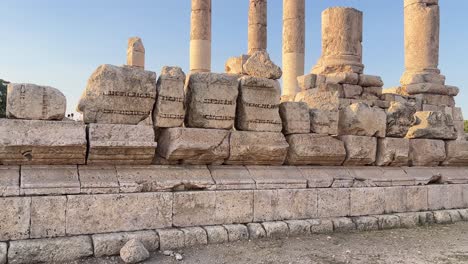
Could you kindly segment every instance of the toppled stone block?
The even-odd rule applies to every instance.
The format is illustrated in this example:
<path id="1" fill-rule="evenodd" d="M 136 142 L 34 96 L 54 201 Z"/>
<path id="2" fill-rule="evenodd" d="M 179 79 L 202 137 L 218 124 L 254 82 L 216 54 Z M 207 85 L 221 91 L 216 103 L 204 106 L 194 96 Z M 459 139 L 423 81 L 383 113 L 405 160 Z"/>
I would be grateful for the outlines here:
<path id="1" fill-rule="evenodd" d="M 287 153 L 289 145 L 282 133 L 264 132 L 255 132 L 233 131 L 232 130 L 229 142 L 230 142 L 229 158 L 224 163 L 234 165 L 281 165 L 284 163 Z"/>
<path id="2" fill-rule="evenodd" d="M 453 121 L 451 117 L 445 113 L 439 112 L 422 111 L 418 112 L 414 115 L 415 120 L 414 124 L 409 130 L 406 137 L 412 139 L 416 138 L 439 139 L 456 139 L 458 135 L 455 129 Z"/>
<path id="3" fill-rule="evenodd" d="M 370 107 L 363 103 L 356 103 L 358 104 L 353 104 L 340 111 L 339 126 L 339 135 L 350 135 L 376 137 L 385 137 L 386 129 L 386 116 L 385 111 L 379 108 L 375 107 Z"/>
<path id="4" fill-rule="evenodd" d="M 83 114 L 83 119 L 85 123 L 101 123 L 124 124 L 131 124 L 135 125 L 149 117 L 154 107 L 156 95 L 156 72 L 145 71 L 136 67 L 131 67 L 127 66 L 121 67 L 110 65 L 102 65 L 97 68 L 88 81 L 86 89 L 81 98 L 78 105 L 77 110 Z"/>
<path id="5" fill-rule="evenodd" d="M 306 134 L 310 132 L 310 123 L 309 108 L 307 104 L 302 102 L 285 102 L 280 104 L 279 110 L 283 125 L 283 132 L 285 135 L 292 134 Z"/>
<path id="6" fill-rule="evenodd" d="M 47 165 L 73 165 L 85 163 L 86 149 L 86 138 L 85 125 L 78 122 L 65 122 L 30 120 L 22 120 L 0 119 L 0 164 L 7 165 L 32 165 L 36 164 Z"/>
<path id="7" fill-rule="evenodd" d="M 9 83 L 7 89 L 6 117 L 13 119 L 45 120 L 64 120 L 66 108 L 66 98 L 59 90 L 51 87 L 32 84 L 19 84 Z"/>
<path id="8" fill-rule="evenodd" d="M 387 109 L 387 125 L 386 136 L 391 137 L 405 137 L 408 131 L 414 122 L 414 115 L 417 111 L 415 103 L 403 102 L 390 102 L 390 108 Z"/>
<path id="9" fill-rule="evenodd" d="M 317 75 L 313 74 L 309 74 L 305 75 L 297 77 L 298 84 L 302 91 L 303 91 L 315 88 L 316 87 Z"/>
<path id="10" fill-rule="evenodd" d="M 102 234 L 98 234 L 92 235 L 93 244 L 94 248 L 94 257 L 101 257 L 117 255 L 119 254 L 121 248 L 130 240 L 135 239 L 139 241 L 144 245 L 147 250 L 152 252 L 157 250 L 159 247 L 159 240 L 158 236 L 156 232 L 151 230 L 145 230 L 147 231 L 127 232 L 114 233 Z"/>
<path id="11" fill-rule="evenodd" d="M 157 93 L 156 103 L 152 115 L 154 126 L 162 128 L 173 127 L 182 127 L 185 117 L 185 96 L 184 91 L 185 75 L 181 68 L 177 67 L 170 67 L 164 66 L 156 85 Z"/>
<path id="12" fill-rule="evenodd" d="M 138 263 L 144 261 L 150 257 L 149 252 L 141 242 L 135 239 L 132 239 L 125 244 L 120 251 L 120 256 L 122 260 L 126 263 Z"/>
<path id="13" fill-rule="evenodd" d="M 347 155 L 343 165 L 348 166 L 348 165 L 355 166 L 359 166 L 370 165 L 374 163 L 376 159 L 377 145 L 377 138 L 373 137 L 357 136 L 348 135 L 346 136 L 340 136 L 340 138 L 344 143 Z"/>
<path id="14" fill-rule="evenodd" d="M 127 65 L 139 68 L 144 69 L 145 65 L 145 49 L 142 41 L 141 38 L 137 37 L 131 37 L 133 38 L 129 38 L 128 42 L 127 55 Z"/>
<path id="15" fill-rule="evenodd" d="M 236 75 L 210 73 L 204 72 L 190 73 L 188 84 L 186 87 L 186 104 L 187 108 L 186 115 L 186 124 L 188 127 L 199 128 L 226 129 L 230 129 L 233 127 L 236 113 L 236 103 L 239 91 L 238 88 L 238 81 Z"/>
<path id="16" fill-rule="evenodd" d="M 468 165 L 468 141 L 463 141 L 457 140 L 455 141 L 446 141 L 445 144 L 446 154 L 446 158 L 442 164 L 446 166 L 464 166 Z"/>
<path id="17" fill-rule="evenodd" d="M 135 125 L 109 124 L 88 124 L 88 131 L 89 149 L 88 151 L 87 164 L 108 165 L 148 165 L 152 163 L 155 153 L 157 144 L 155 140 L 153 127 L 149 126 Z"/>
<path id="18" fill-rule="evenodd" d="M 401 85 L 405 86 L 406 85 L 416 84 L 423 83 L 431 83 L 443 85 L 445 84 L 445 76 L 442 75 L 438 73 L 432 73 L 422 72 L 422 73 L 406 71 L 403 75 L 400 80 Z"/>
<path id="19" fill-rule="evenodd" d="M 358 85 L 365 87 L 382 87 L 384 86 L 384 82 L 383 82 L 381 77 L 380 76 L 376 76 L 370 75 L 360 74 L 359 77 L 359 81 Z"/>
<path id="20" fill-rule="evenodd" d="M 410 164 L 413 166 L 437 166 L 446 159 L 446 154 L 445 145 L 444 141 L 440 140 L 422 139 L 410 139 L 410 150 L 409 154 Z"/>
<path id="21" fill-rule="evenodd" d="M 290 147 L 289 147 L 286 160 L 286 164 L 291 165 L 319 165 L 338 166 L 342 164 L 346 156 L 345 146 L 343 142 L 327 135 L 307 134 L 296 135 L 290 135 L 286 138 Z"/>
<path id="22" fill-rule="evenodd" d="M 282 71 L 280 67 L 274 64 L 271 60 L 268 53 L 265 51 L 255 51 L 247 60 L 243 66 L 244 72 L 248 75 L 263 78 L 272 79 L 277 80 L 275 79 L 280 79 L 282 75 Z"/>
<path id="23" fill-rule="evenodd" d="M 230 132 L 226 130 L 187 128 L 168 128 L 162 130 L 158 140 L 159 144 L 158 151 L 158 155 L 169 161 L 177 161 L 184 164 L 216 164 L 220 166 L 229 155 L 229 138 Z"/>
<path id="24" fill-rule="evenodd" d="M 232 57 L 227 60 L 225 64 L 225 72 L 229 74 L 235 74 L 242 75 L 246 75 L 246 73 L 243 68 L 243 66 L 247 61 L 250 57 L 249 55 L 243 55 L 236 57 Z"/>
<path id="25" fill-rule="evenodd" d="M 238 130 L 249 131 L 279 132 L 282 130 L 282 122 L 279 111 L 281 92 L 280 86 L 278 81 L 248 76 L 243 76 L 240 80 L 239 96 L 236 120 L 236 127 Z"/>
<path id="26" fill-rule="evenodd" d="M 376 165 L 379 166 L 407 166 L 409 159 L 409 140 L 402 138 L 383 138 L 378 140 L 377 150 Z"/>

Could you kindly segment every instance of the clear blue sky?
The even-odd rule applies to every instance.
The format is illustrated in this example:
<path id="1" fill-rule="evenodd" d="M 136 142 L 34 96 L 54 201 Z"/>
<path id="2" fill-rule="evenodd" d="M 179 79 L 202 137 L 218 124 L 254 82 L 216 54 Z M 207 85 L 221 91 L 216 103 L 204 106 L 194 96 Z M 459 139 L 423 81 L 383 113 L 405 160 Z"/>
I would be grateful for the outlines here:
<path id="1" fill-rule="evenodd" d="M 187 73 L 189 57 L 190 0 L 145 0 L 135 1 L 113 0 L 0 0 L 0 78 L 14 82 L 26 82 L 52 86 L 60 89 L 67 97 L 69 111 L 73 111 L 91 73 L 101 64 L 125 65 L 127 38 L 133 36 L 142 36 L 146 50 L 146 69 L 159 72 L 163 65 L 181 66 Z M 310 70 L 320 56 L 320 13 L 329 6 L 352 6 L 364 12 L 364 53 L 365 73 L 383 76 L 386 87 L 396 86 L 404 69 L 403 36 L 403 0 L 306 0 L 306 73 Z M 466 15 L 468 0 L 441 0 L 441 33 L 440 68 L 447 77 L 447 83 L 460 87 L 461 91 L 456 103 L 464 109 L 465 117 L 468 117 L 468 72 L 468 21 Z M 247 48 L 247 22 L 248 0 L 213 0 L 212 39 L 212 72 L 223 72 L 226 58 L 244 53 Z M 281 66 L 282 0 L 270 0 L 268 14 L 268 50 L 273 60 Z"/>

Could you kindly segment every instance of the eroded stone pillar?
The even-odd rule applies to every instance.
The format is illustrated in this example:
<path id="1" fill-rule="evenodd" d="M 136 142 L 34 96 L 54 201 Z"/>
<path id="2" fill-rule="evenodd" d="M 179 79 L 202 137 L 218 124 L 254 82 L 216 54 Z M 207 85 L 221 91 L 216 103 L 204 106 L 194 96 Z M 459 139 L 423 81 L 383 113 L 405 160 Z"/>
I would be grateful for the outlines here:
<path id="1" fill-rule="evenodd" d="M 141 38 L 137 37 L 131 37 L 133 38 L 129 38 L 128 42 L 127 57 L 127 65 L 144 69 L 145 65 L 145 49 L 142 41 Z"/>
<path id="2" fill-rule="evenodd" d="M 248 54 L 250 55 L 257 51 L 265 51 L 267 48 L 267 0 L 249 0 L 248 29 Z"/>
<path id="3" fill-rule="evenodd" d="M 304 64 L 305 42 L 305 0 L 283 0 L 283 98 L 288 98 L 293 101 L 296 93 L 300 91 L 297 81 L 297 77 L 304 75 Z"/>
<path id="4" fill-rule="evenodd" d="M 322 14 L 322 55 L 312 72 L 316 74 L 325 74 L 339 72 L 347 72 L 362 73 L 364 68 L 362 61 L 362 46 L 363 24 L 363 17 L 362 12 L 353 8 L 339 7 L 333 7 L 325 10 Z"/>
<path id="5" fill-rule="evenodd" d="M 211 0 L 192 0 L 191 15 L 190 57 L 190 72 L 211 72 Z"/>

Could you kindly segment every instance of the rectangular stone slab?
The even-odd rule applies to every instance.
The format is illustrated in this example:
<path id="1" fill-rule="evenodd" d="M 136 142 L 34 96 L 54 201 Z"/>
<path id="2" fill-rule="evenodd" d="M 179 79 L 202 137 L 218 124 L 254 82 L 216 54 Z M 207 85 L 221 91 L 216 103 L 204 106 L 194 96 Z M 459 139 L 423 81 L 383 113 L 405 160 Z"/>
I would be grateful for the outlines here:
<path id="1" fill-rule="evenodd" d="M 342 164 L 346 157 L 346 151 L 343 142 L 327 135 L 309 134 L 297 134 L 293 135 L 288 135 L 287 140 L 289 145 L 288 154 L 286 160 L 286 164 L 293 165 L 326 165 L 330 166 Z"/>
<path id="2" fill-rule="evenodd" d="M 18 166 L 0 166 L 0 197 L 11 196 L 18 196 L 19 194 L 20 171 L 20 167 Z"/>
<path id="3" fill-rule="evenodd" d="M 21 194 L 29 195 L 70 194 L 80 193 L 80 185 L 77 166 L 22 166 L 21 171 Z"/>

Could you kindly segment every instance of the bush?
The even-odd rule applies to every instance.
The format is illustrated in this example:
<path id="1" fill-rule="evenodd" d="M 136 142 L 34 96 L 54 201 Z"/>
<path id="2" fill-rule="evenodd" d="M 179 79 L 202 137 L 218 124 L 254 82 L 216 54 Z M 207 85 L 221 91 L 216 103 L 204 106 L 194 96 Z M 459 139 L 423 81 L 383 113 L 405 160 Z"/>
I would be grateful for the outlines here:
<path id="1" fill-rule="evenodd" d="M 465 120 L 464 123 L 464 129 L 465 133 L 468 133 L 468 120 Z"/>
<path id="2" fill-rule="evenodd" d="M 7 90 L 7 84 L 10 83 L 1 79 L 0 80 L 0 118 L 5 118 L 6 116 L 6 108 Z"/>

